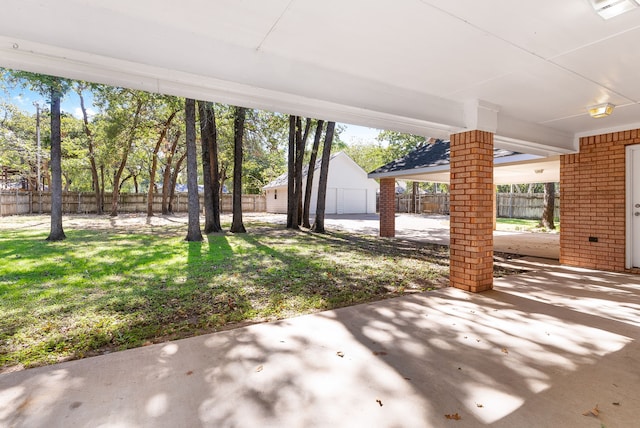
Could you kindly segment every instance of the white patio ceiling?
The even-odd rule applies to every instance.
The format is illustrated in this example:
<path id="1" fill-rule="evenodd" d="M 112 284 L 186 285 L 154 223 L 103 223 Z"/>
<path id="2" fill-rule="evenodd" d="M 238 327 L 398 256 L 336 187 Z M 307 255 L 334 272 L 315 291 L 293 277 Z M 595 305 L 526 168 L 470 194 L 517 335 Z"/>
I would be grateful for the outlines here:
<path id="1" fill-rule="evenodd" d="M 3 0 L 0 15 L 0 66 L 8 67 L 215 101 L 443 138 L 464 129 L 482 129 L 496 132 L 496 147 L 548 156 L 577 150 L 576 137 L 640 126 L 640 47 L 640 8 L 606 21 L 594 12 L 588 0 L 549 0 L 527 1 L 493 0 L 322 0 L 133 0 Z M 610 118 L 592 119 L 586 114 L 586 106 L 609 101 L 617 106 Z"/>

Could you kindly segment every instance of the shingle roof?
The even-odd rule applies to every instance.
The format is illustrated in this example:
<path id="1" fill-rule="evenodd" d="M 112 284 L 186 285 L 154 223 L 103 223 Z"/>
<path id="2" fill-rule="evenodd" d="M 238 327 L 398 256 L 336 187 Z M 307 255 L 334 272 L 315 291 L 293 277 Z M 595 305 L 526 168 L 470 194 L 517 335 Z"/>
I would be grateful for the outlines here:
<path id="1" fill-rule="evenodd" d="M 428 168 L 442 166 L 448 166 L 450 163 L 450 141 L 437 139 L 434 143 L 427 143 L 415 149 L 403 157 L 390 162 L 385 165 L 378 168 L 370 173 L 371 175 L 378 174 L 386 174 L 394 172 L 404 172 L 416 169 Z M 519 154 L 519 153 L 501 149 L 494 149 L 494 159 Z"/>

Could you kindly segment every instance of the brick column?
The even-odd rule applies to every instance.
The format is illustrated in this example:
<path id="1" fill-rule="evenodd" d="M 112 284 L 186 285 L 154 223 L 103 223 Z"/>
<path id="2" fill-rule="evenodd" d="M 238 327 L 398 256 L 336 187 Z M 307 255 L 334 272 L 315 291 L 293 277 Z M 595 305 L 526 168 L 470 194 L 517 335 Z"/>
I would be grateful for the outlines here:
<path id="1" fill-rule="evenodd" d="M 395 178 L 380 178 L 380 198 L 379 203 L 380 225 L 380 237 L 395 237 Z"/>
<path id="2" fill-rule="evenodd" d="M 494 209 L 493 162 L 493 133 L 478 130 L 451 135 L 450 166 L 450 285 L 473 293 L 493 289 L 493 213 Z"/>

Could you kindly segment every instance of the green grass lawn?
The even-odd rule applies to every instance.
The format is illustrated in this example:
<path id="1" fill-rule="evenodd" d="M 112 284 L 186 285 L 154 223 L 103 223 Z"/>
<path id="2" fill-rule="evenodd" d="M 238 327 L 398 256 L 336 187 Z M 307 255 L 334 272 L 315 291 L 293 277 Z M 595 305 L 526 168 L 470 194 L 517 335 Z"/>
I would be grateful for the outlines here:
<path id="1" fill-rule="evenodd" d="M 541 220 L 537 219 L 527 219 L 505 218 L 496 218 L 497 226 L 497 230 L 508 231 L 525 231 L 544 232 L 548 230 L 539 226 Z M 554 223 L 556 229 L 550 232 L 559 232 L 560 228 L 559 220 L 555 218 Z"/>
<path id="2" fill-rule="evenodd" d="M 448 248 L 341 233 L 321 235 L 289 231 L 272 224 L 247 223 L 248 234 L 213 234 L 200 243 L 185 243 L 186 226 L 179 222 L 156 226 L 147 224 L 119 225 L 108 217 L 65 217 L 66 241 L 46 243 L 49 217 L 24 216 L 0 219 L 0 371 L 20 367 L 30 367 L 214 331 L 243 323 L 277 319 L 440 287 L 448 282 Z"/>

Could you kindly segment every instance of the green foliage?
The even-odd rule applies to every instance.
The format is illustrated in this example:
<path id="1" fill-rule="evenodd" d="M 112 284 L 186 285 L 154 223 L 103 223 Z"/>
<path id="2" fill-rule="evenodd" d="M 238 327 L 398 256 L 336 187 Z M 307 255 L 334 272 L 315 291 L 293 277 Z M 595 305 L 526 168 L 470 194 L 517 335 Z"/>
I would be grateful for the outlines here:
<path id="1" fill-rule="evenodd" d="M 20 176 L 31 176 L 36 167 L 37 150 L 36 137 L 36 122 L 35 115 L 29 115 L 21 111 L 16 107 L 10 104 L 4 103 L 0 103 L 0 165 L 16 171 Z M 41 122 L 43 136 L 48 134 L 48 124 L 46 120 Z M 43 137 L 43 147 L 47 145 Z M 47 155 L 46 150 L 42 153 Z"/>
<path id="2" fill-rule="evenodd" d="M 92 182 L 88 146 L 92 143 L 96 168 L 104 172 L 105 192 L 113 191 L 113 177 L 126 155 L 126 164 L 121 179 L 121 191 L 136 191 L 135 183 L 140 183 L 139 192 L 147 192 L 154 148 L 166 118 L 183 103 L 182 99 L 163 95 L 12 70 L 0 69 L 0 89 L 7 87 L 21 87 L 39 92 L 46 98 L 50 98 L 50 87 L 54 86 L 62 93 L 73 92 L 93 101 L 93 105 L 87 106 L 99 111 L 88 117 L 87 134 L 82 119 L 65 116 L 62 120 L 62 168 L 65 186 L 70 191 L 92 191 Z M 286 171 L 285 149 L 288 139 L 287 115 L 258 110 L 248 110 L 244 142 L 243 193 L 262 193 L 262 187 Z M 35 169 L 35 115 L 28 114 L 7 103 L 0 106 L 0 113 L 4 113 L 3 126 L 0 132 L 0 164 L 17 169 L 20 175 L 30 176 Z M 233 165 L 233 118 L 230 106 L 216 104 L 220 170 L 228 188 L 232 187 Z M 175 141 L 177 150 L 173 157 L 173 164 L 184 152 L 184 116 L 181 112 L 173 122 L 158 154 L 158 168 L 155 181 L 160 182 L 170 156 L 170 149 Z M 43 112 L 41 125 L 43 152 L 48 157 L 49 121 Z M 184 171 L 178 175 L 178 183 L 184 184 L 186 176 Z M 335 152 L 347 147 L 336 139 Z"/>
<path id="3" fill-rule="evenodd" d="M 362 168 L 368 173 L 383 165 L 393 160 L 391 151 L 381 143 L 377 142 L 372 144 L 360 143 L 352 144 L 345 147 L 343 151 L 350 157 Z"/>
<path id="4" fill-rule="evenodd" d="M 426 143 L 426 137 L 386 130 L 380 132 L 377 138 L 378 141 L 387 143 L 389 151 L 390 161 L 404 156 L 416 148 Z"/>
<path id="5" fill-rule="evenodd" d="M 15 86 L 20 86 L 37 92 L 49 101 L 53 89 L 62 96 L 68 92 L 71 87 L 71 80 L 59 77 L 16 70 L 2 69 L 2 79 Z"/>

